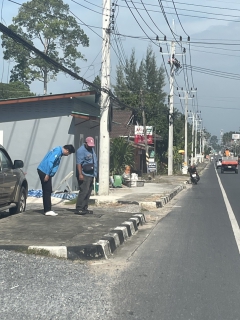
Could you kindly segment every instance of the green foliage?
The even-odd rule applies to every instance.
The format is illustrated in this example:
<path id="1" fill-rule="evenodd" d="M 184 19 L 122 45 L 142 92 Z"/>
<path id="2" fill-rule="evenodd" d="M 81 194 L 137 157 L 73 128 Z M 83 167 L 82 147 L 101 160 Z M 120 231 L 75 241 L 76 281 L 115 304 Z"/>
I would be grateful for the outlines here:
<path id="1" fill-rule="evenodd" d="M 80 27 L 75 19 L 70 14 L 68 5 L 61 0 L 33 0 L 22 4 L 20 8 L 17 16 L 13 18 L 13 24 L 8 27 L 21 36 L 31 44 L 34 45 L 34 42 L 43 47 L 43 52 L 58 62 L 76 72 L 81 71 L 76 62 L 77 59 L 84 59 L 84 57 L 78 50 L 78 45 L 89 46 L 89 39 Z M 51 79 L 55 80 L 59 71 L 53 66 L 47 63 L 41 58 L 14 41 L 6 35 L 2 35 L 2 45 L 4 49 L 4 59 L 14 61 L 16 64 L 11 71 L 11 76 L 10 81 L 22 81 L 26 86 L 36 79 L 44 83 L 45 92 L 47 88 L 47 82 Z"/>
<path id="2" fill-rule="evenodd" d="M 209 142 L 213 150 L 217 151 L 221 150 L 221 146 L 219 145 L 217 136 L 215 135 L 211 136 L 211 137 Z"/>
<path id="3" fill-rule="evenodd" d="M 167 150 L 168 146 L 168 108 L 165 103 L 166 95 L 164 91 L 165 81 L 165 76 L 163 67 L 158 67 L 155 54 L 153 52 L 151 47 L 148 47 L 145 58 L 138 64 L 135 55 L 135 51 L 133 50 L 129 60 L 126 60 L 126 64 L 123 68 L 121 64 L 117 68 L 117 79 L 116 84 L 114 87 L 114 92 L 117 97 L 126 104 L 134 108 L 136 115 L 136 119 L 140 125 L 142 122 L 142 111 L 144 107 L 146 118 L 146 124 L 149 126 L 154 126 L 156 134 L 160 135 L 162 139 L 156 142 L 156 151 L 160 158 L 162 159 L 163 152 Z"/>
<path id="4" fill-rule="evenodd" d="M 100 89 L 101 87 L 101 80 L 99 76 L 96 76 L 93 82 L 93 84 L 99 87 Z M 95 90 L 96 92 L 96 88 L 92 86 L 88 86 L 88 90 L 90 91 L 94 91 Z"/>
<path id="5" fill-rule="evenodd" d="M 235 131 L 232 131 L 224 133 L 222 138 L 222 142 L 224 146 L 230 146 L 231 144 L 232 138 L 232 134 L 233 134 L 237 133 Z"/>
<path id="6" fill-rule="evenodd" d="M 7 99 L 24 97 L 35 96 L 35 94 L 31 92 L 30 93 L 29 87 L 25 85 L 19 81 L 15 82 L 10 82 L 9 84 L 5 83 L 0 83 L 0 99 Z"/>
<path id="7" fill-rule="evenodd" d="M 123 137 L 119 137 L 111 140 L 110 149 L 110 172 L 114 174 L 121 174 L 125 171 L 125 166 L 128 165 L 132 167 L 134 166 L 134 147 L 129 144 Z"/>

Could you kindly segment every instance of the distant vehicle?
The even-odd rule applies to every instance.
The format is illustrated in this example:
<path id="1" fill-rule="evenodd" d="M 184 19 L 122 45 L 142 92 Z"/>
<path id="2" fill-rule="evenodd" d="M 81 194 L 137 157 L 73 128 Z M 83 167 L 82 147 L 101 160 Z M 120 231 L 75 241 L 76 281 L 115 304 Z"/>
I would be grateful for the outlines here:
<path id="1" fill-rule="evenodd" d="M 15 160 L 13 163 L 9 155 L 2 145 L 0 145 L 0 211 L 4 211 L 8 209 L 11 214 L 15 214 L 17 213 L 24 212 L 26 208 L 26 202 L 28 191 L 28 184 L 24 173 L 21 169 L 24 165 L 23 161 L 19 160 Z"/>
<path id="2" fill-rule="evenodd" d="M 222 167 L 222 160 L 220 157 L 217 161 L 216 166 L 217 169 Z"/>
<path id="3" fill-rule="evenodd" d="M 234 171 L 237 175 L 238 173 L 238 157 L 233 157 L 229 156 L 227 157 L 222 157 L 222 160 L 221 173 L 224 173 L 226 171 Z"/>

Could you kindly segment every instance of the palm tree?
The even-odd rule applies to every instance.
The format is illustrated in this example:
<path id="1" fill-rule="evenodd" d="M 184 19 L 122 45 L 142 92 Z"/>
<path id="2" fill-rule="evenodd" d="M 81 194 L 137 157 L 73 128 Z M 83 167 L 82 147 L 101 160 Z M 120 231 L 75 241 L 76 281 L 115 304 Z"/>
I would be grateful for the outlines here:
<path id="1" fill-rule="evenodd" d="M 127 142 L 124 138 L 120 137 L 111 140 L 110 149 L 110 172 L 112 172 L 112 174 L 121 174 L 125 171 L 125 166 L 129 165 L 127 166 L 133 167 L 135 163 L 134 160 L 134 147 Z"/>

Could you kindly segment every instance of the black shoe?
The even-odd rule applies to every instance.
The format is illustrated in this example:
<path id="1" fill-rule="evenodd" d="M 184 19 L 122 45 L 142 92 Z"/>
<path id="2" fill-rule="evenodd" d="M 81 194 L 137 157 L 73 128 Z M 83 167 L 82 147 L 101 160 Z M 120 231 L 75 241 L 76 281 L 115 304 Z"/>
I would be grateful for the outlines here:
<path id="1" fill-rule="evenodd" d="M 88 211 L 86 210 L 78 210 L 73 213 L 79 215 L 84 215 L 88 213 Z"/>
<path id="2" fill-rule="evenodd" d="M 84 208 L 84 211 L 88 212 L 86 213 L 89 214 L 93 214 L 93 211 L 88 209 L 88 207 L 86 205 Z"/>

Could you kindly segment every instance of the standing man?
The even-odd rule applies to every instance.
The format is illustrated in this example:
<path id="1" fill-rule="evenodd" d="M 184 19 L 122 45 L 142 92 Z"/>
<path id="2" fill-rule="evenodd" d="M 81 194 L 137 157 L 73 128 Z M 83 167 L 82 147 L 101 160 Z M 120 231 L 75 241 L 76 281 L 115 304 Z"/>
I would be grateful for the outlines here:
<path id="1" fill-rule="evenodd" d="M 93 189 L 93 185 L 94 177 L 97 177 L 97 158 L 94 149 L 95 145 L 93 137 L 87 137 L 84 144 L 77 150 L 76 157 L 76 172 L 79 188 L 79 192 L 76 204 L 76 210 L 75 214 L 84 215 L 90 213 L 94 212 L 88 209 L 88 203 L 91 193 Z"/>
<path id="2" fill-rule="evenodd" d="M 37 169 L 38 173 L 39 176 L 41 181 L 43 194 L 43 198 L 44 214 L 47 216 L 57 216 L 58 214 L 53 211 L 52 211 L 51 207 L 52 179 L 52 178 L 56 173 L 59 167 L 62 156 L 67 156 L 73 153 L 75 153 L 75 148 L 71 145 L 66 145 L 62 147 L 60 146 L 59 146 L 55 148 L 48 152 L 39 165 Z"/>

